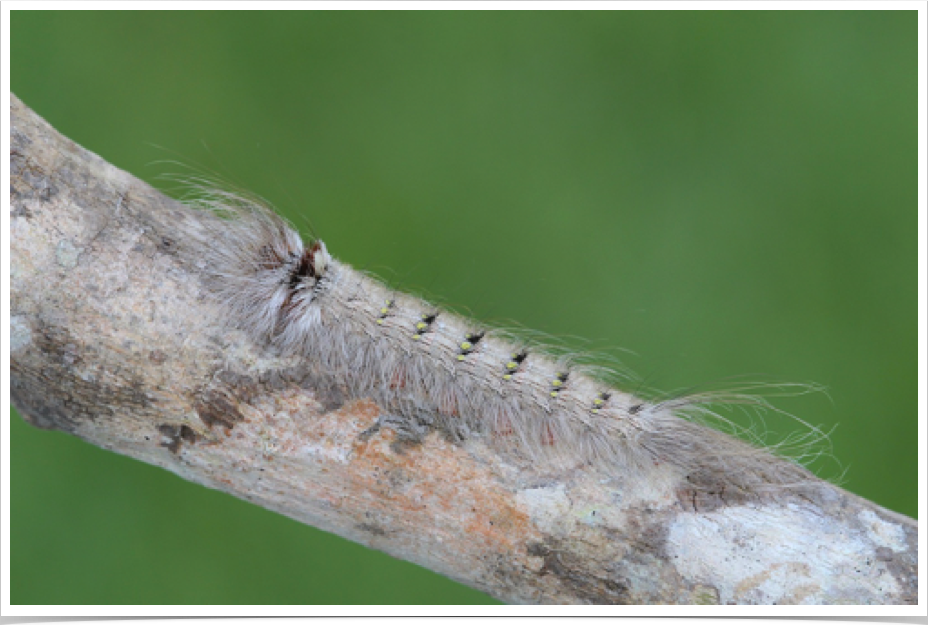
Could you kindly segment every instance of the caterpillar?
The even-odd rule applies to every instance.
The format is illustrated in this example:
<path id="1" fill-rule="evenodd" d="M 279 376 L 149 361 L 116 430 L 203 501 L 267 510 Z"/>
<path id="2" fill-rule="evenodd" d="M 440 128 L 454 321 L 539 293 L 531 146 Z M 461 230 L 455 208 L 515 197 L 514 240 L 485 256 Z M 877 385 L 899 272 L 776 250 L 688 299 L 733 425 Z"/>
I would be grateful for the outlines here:
<path id="1" fill-rule="evenodd" d="M 371 397 L 387 412 L 386 423 L 398 428 L 434 427 L 461 439 L 479 435 L 536 463 L 601 471 L 606 477 L 636 475 L 650 465 L 668 465 L 697 488 L 725 489 L 729 492 L 760 493 L 809 484 L 813 475 L 796 460 L 701 424 L 705 417 L 718 417 L 712 406 L 722 403 L 771 408 L 765 398 L 749 393 L 768 386 L 746 384 L 725 393 L 707 392 L 648 400 L 618 389 L 615 374 L 507 330 L 491 327 L 418 297 L 397 290 L 333 257 L 319 237 L 307 241 L 263 199 L 235 190 L 226 190 L 196 179 L 184 179 L 192 191 L 185 203 L 207 214 L 208 225 L 191 235 L 190 255 L 200 271 L 209 296 L 220 306 L 228 322 L 258 343 L 317 364 L 354 397 Z M 807 391 L 806 385 L 776 385 L 781 389 Z M 815 440 L 825 435 L 808 425 Z"/>

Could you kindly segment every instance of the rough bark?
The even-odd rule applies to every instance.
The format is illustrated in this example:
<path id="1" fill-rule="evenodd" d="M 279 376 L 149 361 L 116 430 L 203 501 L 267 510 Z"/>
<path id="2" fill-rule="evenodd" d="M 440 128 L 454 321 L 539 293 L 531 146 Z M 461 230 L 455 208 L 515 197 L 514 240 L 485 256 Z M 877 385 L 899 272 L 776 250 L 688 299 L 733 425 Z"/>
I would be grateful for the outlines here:
<path id="1" fill-rule="evenodd" d="M 222 312 L 203 295 L 198 274 L 175 253 L 178 240 L 203 217 L 64 138 L 12 95 L 11 132 L 11 389 L 14 404 L 33 426 L 65 430 L 93 444 L 169 469 L 181 476 L 424 566 L 510 603 L 717 604 L 912 604 L 917 602 L 917 523 L 822 481 L 801 494 L 786 492 L 756 500 L 726 501 L 724 493 L 697 493 L 656 468 L 631 480 L 611 480 L 578 471 L 554 474 L 515 462 L 477 440 L 453 444 L 435 432 L 417 444 L 404 444 L 389 427 L 375 427 L 382 410 L 369 399 L 347 397 L 314 363 L 282 358 L 222 326 Z"/>

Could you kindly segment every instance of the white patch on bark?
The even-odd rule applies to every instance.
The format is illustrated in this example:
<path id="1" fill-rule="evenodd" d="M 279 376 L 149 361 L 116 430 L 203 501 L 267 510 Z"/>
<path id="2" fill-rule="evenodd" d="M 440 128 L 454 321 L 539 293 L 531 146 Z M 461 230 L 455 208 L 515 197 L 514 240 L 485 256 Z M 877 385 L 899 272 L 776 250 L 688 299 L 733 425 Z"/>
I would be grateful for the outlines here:
<path id="1" fill-rule="evenodd" d="M 25 317 L 19 315 L 11 317 L 10 328 L 10 342 L 11 354 L 28 346 L 32 341 L 32 335 L 31 328 Z"/>
<path id="2" fill-rule="evenodd" d="M 525 505 L 532 521 L 540 531 L 550 534 L 562 534 L 569 528 L 565 528 L 564 524 L 573 518 L 569 514 L 571 503 L 565 492 L 564 486 L 560 484 L 556 486 L 522 490 L 517 496 L 518 501 Z"/>
<path id="3" fill-rule="evenodd" d="M 74 245 L 69 239 L 63 239 L 58 244 L 56 248 L 56 259 L 59 265 L 69 268 L 72 268 L 76 266 L 80 255 L 81 250 Z"/>
<path id="4" fill-rule="evenodd" d="M 886 547 L 897 553 L 905 551 L 907 547 L 905 539 L 905 532 L 901 526 L 883 520 L 871 510 L 863 510 L 857 515 L 861 522 L 866 529 L 871 540 L 876 544 L 880 546 Z"/>
<path id="5" fill-rule="evenodd" d="M 791 505 L 786 507 L 733 507 L 717 512 L 680 514 L 670 527 L 667 550 L 679 573 L 690 583 L 710 584 L 719 590 L 720 603 L 801 604 L 838 604 L 859 602 L 858 596 L 891 596 L 899 591 L 896 580 L 883 561 L 877 559 L 873 537 L 851 530 L 847 526 L 830 524 L 827 519 L 810 510 Z"/>

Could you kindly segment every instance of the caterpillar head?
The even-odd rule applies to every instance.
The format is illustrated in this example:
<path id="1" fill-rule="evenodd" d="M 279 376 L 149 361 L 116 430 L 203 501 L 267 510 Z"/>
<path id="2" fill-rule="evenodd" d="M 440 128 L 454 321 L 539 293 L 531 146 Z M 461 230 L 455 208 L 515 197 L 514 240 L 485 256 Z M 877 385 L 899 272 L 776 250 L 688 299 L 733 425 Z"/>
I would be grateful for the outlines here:
<path id="1" fill-rule="evenodd" d="M 331 261 L 331 257 L 327 251 L 325 244 L 320 240 L 316 240 L 311 246 L 303 251 L 293 268 L 290 278 L 290 287 L 297 290 L 311 288 L 325 275 Z"/>

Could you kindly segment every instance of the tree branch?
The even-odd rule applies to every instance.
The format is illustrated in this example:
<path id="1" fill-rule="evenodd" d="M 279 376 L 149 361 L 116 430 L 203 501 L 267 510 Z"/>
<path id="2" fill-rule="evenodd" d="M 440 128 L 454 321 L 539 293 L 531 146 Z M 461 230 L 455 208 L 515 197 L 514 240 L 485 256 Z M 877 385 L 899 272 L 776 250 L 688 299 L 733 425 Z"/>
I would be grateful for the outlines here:
<path id="1" fill-rule="evenodd" d="M 382 409 L 370 399 L 349 397 L 316 363 L 277 356 L 222 324 L 223 311 L 202 295 L 200 274 L 177 252 L 186 232 L 196 231 L 207 217 L 167 197 L 57 133 L 16 98 L 11 95 L 11 364 L 12 402 L 35 427 L 65 430 L 91 443 L 166 468 L 183 477 L 424 566 L 510 603 L 910 604 L 917 602 L 917 523 L 821 481 L 809 489 L 748 500 L 693 489 L 659 467 L 647 468 L 637 480 L 607 482 L 590 472 L 549 473 L 513 462 L 478 439 L 454 444 L 435 431 L 414 445 L 403 441 L 392 428 L 377 426 Z"/>

